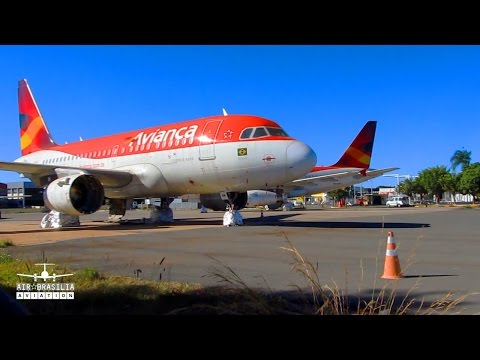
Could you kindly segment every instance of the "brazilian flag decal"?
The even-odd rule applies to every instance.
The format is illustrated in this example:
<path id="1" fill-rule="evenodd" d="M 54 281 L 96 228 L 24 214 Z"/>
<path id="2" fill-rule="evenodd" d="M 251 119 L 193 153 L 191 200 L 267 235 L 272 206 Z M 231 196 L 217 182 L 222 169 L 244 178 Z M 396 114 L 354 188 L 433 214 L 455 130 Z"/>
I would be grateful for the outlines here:
<path id="1" fill-rule="evenodd" d="M 238 148 L 237 151 L 237 155 L 240 156 L 246 156 L 247 154 L 247 148 Z"/>

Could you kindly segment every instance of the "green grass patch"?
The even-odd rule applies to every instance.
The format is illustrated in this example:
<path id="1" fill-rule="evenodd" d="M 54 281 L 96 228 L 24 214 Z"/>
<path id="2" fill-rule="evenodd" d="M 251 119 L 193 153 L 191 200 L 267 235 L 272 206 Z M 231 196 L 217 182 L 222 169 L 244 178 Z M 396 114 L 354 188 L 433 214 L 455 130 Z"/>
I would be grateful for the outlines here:
<path id="1" fill-rule="evenodd" d="M 77 280 L 86 281 L 100 280 L 102 278 L 100 274 L 96 269 L 92 268 L 86 268 L 78 272 L 77 271 L 76 278 Z"/>
<path id="2" fill-rule="evenodd" d="M 3 264 L 8 263 L 13 261 L 13 259 L 9 253 L 3 248 L 0 248 L 0 264 Z"/>
<path id="3" fill-rule="evenodd" d="M 53 301 L 44 300 L 40 301 L 24 300 L 20 302 L 33 314 L 163 314 L 180 307 L 189 306 L 194 302 L 194 298 L 202 293 L 202 287 L 197 284 L 174 282 L 152 281 L 119 276 L 107 276 L 100 274 L 95 268 L 86 268 L 79 271 L 73 271 L 65 267 L 55 266 L 54 270 L 49 268 L 49 274 L 75 273 L 73 276 L 64 278 L 59 282 L 74 283 L 75 300 Z M 17 276 L 18 273 L 29 274 L 40 273 L 40 269 L 31 262 L 13 259 L 9 254 L 2 254 L 9 260 L 0 262 L 0 286 L 6 290 L 9 294 L 15 297 L 17 283 L 34 283 L 33 279 Z"/>
<path id="4" fill-rule="evenodd" d="M 14 246 L 14 245 L 11 240 L 0 240 L 0 248 L 5 248 L 10 246 Z"/>

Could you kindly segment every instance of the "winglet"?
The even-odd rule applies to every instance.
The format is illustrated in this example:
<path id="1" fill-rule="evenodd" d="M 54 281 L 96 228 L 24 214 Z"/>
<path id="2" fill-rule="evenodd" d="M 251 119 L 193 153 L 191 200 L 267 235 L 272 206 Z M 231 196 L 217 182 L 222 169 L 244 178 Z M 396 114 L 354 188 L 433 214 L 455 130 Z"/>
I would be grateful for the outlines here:
<path id="1" fill-rule="evenodd" d="M 228 114 L 225 108 L 222 108 L 223 114 L 224 116 L 228 116 Z"/>
<path id="2" fill-rule="evenodd" d="M 26 155 L 56 145 L 51 136 L 34 99 L 26 79 L 19 80 L 18 89 L 18 101 L 19 109 L 20 131 L 20 142 L 22 155 Z"/>
<path id="3" fill-rule="evenodd" d="M 377 122 L 372 120 L 367 122 L 337 163 L 331 166 L 338 167 L 355 167 L 369 169 L 370 164 L 376 129 Z"/>

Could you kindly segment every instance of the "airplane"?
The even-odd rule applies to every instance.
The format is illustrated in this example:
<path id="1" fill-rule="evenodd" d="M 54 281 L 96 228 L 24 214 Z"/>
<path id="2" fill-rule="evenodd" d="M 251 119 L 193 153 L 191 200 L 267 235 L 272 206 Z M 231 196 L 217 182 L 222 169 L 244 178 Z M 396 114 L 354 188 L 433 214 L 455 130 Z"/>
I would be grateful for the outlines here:
<path id="1" fill-rule="evenodd" d="M 372 179 L 390 171 L 399 169 L 395 167 L 374 170 L 376 169 L 369 169 L 377 123 L 376 121 L 372 120 L 367 122 L 341 157 L 335 164 L 328 166 L 314 166 L 309 173 L 302 177 L 285 184 L 282 193 L 278 193 L 272 189 L 258 190 L 251 190 L 247 191 L 247 201 L 244 207 L 256 207 L 261 206 L 268 210 L 273 210 L 281 206 L 288 201 L 288 198 L 308 195 L 335 190 L 363 182 Z M 224 206 L 215 193 L 210 195 L 200 195 L 200 200 L 202 205 L 213 210 L 221 210 Z"/>
<path id="2" fill-rule="evenodd" d="M 0 170 L 15 171 L 32 180 L 35 185 L 44 187 L 44 205 L 58 215 L 78 216 L 96 212 L 105 201 L 109 206 L 109 220 L 118 221 L 123 217 L 127 208 L 127 201 L 140 197 L 161 197 L 160 209 L 169 214 L 167 221 L 173 221 L 173 214 L 169 206 L 175 195 L 218 193 L 234 212 L 247 201 L 247 190 L 264 187 L 273 188 L 280 192 L 282 185 L 307 173 L 316 162 L 316 154 L 308 145 L 291 137 L 274 121 L 255 115 L 228 115 L 225 110 L 222 115 L 203 118 L 131 131 L 60 145 L 55 143 L 38 108 L 26 79 L 21 79 L 18 87 L 21 157 L 11 162 L 0 162 Z M 69 123 L 79 124 L 81 120 L 69 119 Z M 49 224 L 48 220 L 41 223 Z"/>
<path id="3" fill-rule="evenodd" d="M 17 274 L 18 276 L 29 277 L 33 278 L 36 283 L 38 278 L 43 279 L 45 283 L 47 279 L 51 279 L 55 282 L 56 278 L 70 276 L 74 275 L 72 274 L 61 274 L 59 275 L 54 273 L 50 276 L 46 268 L 47 264 L 49 266 L 53 266 L 56 264 L 43 263 L 35 264 L 35 265 L 42 266 L 43 264 L 44 269 L 39 276 L 36 272 L 32 275 L 28 274 Z"/>

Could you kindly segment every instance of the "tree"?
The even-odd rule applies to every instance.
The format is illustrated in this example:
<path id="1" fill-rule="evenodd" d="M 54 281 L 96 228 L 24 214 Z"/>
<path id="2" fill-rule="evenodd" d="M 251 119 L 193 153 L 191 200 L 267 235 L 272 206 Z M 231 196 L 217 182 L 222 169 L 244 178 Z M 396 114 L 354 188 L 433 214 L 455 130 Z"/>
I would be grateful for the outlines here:
<path id="1" fill-rule="evenodd" d="M 451 193 L 453 198 L 453 202 L 455 203 L 455 195 L 460 189 L 460 181 L 462 174 L 462 173 L 458 174 L 452 173 L 447 173 L 440 179 L 441 185 L 444 190 L 449 192 Z"/>
<path id="2" fill-rule="evenodd" d="M 468 151 L 462 148 L 464 150 L 456 150 L 450 160 L 452 167 L 453 172 L 455 172 L 455 169 L 460 165 L 462 168 L 462 172 L 465 167 L 469 165 L 471 161 L 471 151 Z"/>
<path id="3" fill-rule="evenodd" d="M 415 184 L 414 180 L 409 179 L 405 179 L 404 181 L 399 184 L 398 189 L 399 192 L 407 195 L 411 197 L 413 197 L 413 195 L 415 192 Z"/>
<path id="4" fill-rule="evenodd" d="M 427 194 L 429 192 L 419 183 L 418 178 L 413 180 L 411 179 L 407 179 L 400 183 L 398 191 L 407 195 L 412 198 L 415 194 L 420 194 L 423 199 L 423 195 Z"/>
<path id="5" fill-rule="evenodd" d="M 422 170 L 419 174 L 418 178 L 416 179 L 419 183 L 428 193 L 436 196 L 437 204 L 442 197 L 443 192 L 447 190 L 443 187 L 442 179 L 448 174 L 449 174 L 445 166 L 437 166 Z"/>
<path id="6" fill-rule="evenodd" d="M 327 194 L 329 197 L 334 199 L 334 204 L 336 204 L 336 201 L 349 195 L 349 188 L 341 188 L 343 189 L 338 189 L 328 192 Z"/>
<path id="7" fill-rule="evenodd" d="M 459 186 L 462 191 L 467 194 L 472 194 L 474 201 L 480 194 L 480 163 L 476 162 L 466 167 L 462 172 Z"/>

